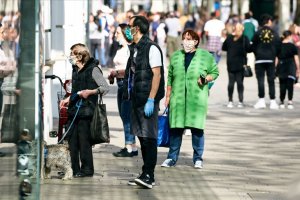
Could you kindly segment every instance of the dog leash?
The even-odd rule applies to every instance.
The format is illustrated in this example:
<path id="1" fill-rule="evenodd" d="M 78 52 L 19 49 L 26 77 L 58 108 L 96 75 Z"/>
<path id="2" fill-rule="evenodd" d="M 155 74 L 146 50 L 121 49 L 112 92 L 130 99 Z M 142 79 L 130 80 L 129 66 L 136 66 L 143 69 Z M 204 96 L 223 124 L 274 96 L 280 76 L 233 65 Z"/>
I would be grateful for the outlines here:
<path id="1" fill-rule="evenodd" d="M 82 104 L 82 100 L 81 98 L 79 102 L 78 100 L 75 106 L 77 107 L 77 110 L 73 119 L 69 127 L 68 128 L 68 129 L 63 135 L 61 139 L 58 143 L 58 144 L 62 144 L 61 143 L 64 139 L 70 130 L 78 114 L 80 108 Z"/>

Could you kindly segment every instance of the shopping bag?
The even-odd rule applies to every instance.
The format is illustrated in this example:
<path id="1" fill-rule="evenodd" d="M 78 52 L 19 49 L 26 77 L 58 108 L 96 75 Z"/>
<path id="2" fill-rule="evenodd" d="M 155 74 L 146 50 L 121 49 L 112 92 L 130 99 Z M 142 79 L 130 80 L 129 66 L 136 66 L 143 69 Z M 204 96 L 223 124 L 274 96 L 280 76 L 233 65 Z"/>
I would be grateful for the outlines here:
<path id="1" fill-rule="evenodd" d="M 168 108 L 166 108 L 162 115 L 158 116 L 158 131 L 157 146 L 160 147 L 169 147 L 170 143 L 170 139 L 169 122 L 168 112 Z"/>
<path id="2" fill-rule="evenodd" d="M 109 143 L 110 141 L 109 127 L 108 124 L 106 109 L 106 105 L 104 104 L 103 103 L 102 96 L 100 96 L 100 101 L 98 101 L 96 106 L 94 112 L 92 120 L 90 130 L 91 128 L 91 142 L 92 144 Z"/>

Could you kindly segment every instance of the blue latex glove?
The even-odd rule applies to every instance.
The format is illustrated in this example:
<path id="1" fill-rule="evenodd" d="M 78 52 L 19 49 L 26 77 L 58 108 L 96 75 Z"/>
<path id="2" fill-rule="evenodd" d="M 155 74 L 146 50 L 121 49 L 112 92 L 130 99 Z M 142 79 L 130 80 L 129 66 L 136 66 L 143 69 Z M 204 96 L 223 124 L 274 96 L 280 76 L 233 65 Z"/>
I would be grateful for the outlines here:
<path id="1" fill-rule="evenodd" d="M 149 97 L 146 103 L 144 108 L 144 112 L 147 117 L 149 117 L 153 114 L 154 108 L 154 99 L 150 98 Z"/>

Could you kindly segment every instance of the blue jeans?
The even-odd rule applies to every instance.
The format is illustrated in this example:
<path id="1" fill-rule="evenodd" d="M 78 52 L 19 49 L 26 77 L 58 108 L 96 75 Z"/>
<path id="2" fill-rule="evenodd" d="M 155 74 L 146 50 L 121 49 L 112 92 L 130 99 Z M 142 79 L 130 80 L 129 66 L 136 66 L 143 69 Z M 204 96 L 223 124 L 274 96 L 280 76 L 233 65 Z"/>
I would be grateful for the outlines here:
<path id="1" fill-rule="evenodd" d="M 117 98 L 119 114 L 122 120 L 123 124 L 125 139 L 125 145 L 130 144 L 136 144 L 135 137 L 132 133 L 131 135 L 130 124 L 130 120 L 131 106 L 131 102 L 128 100 L 126 100 L 122 99 L 123 91 L 123 80 L 117 80 L 118 89 Z"/>
<path id="2" fill-rule="evenodd" d="M 182 144 L 182 137 L 184 129 L 182 128 L 172 128 L 170 131 L 170 144 L 168 156 L 167 158 L 170 159 L 175 160 L 173 161 L 177 162 L 179 156 L 181 144 Z M 201 129 L 199 129 L 191 128 L 192 138 L 192 146 L 194 151 L 193 154 L 193 160 L 194 164 L 197 160 L 203 160 L 202 157 L 204 149 L 204 131 Z"/>
<path id="3" fill-rule="evenodd" d="M 216 52 L 210 52 L 214 57 L 217 64 L 218 64 L 221 58 L 221 54 Z"/>

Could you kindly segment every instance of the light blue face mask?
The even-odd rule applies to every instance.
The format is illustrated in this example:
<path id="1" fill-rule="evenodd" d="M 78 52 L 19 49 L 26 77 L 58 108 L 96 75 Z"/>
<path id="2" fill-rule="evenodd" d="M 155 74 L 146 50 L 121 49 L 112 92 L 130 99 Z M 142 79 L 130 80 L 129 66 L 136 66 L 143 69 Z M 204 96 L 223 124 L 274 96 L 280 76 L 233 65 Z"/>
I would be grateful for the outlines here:
<path id="1" fill-rule="evenodd" d="M 125 36 L 128 40 L 132 41 L 133 40 L 133 36 L 129 27 L 128 26 L 125 30 Z"/>

